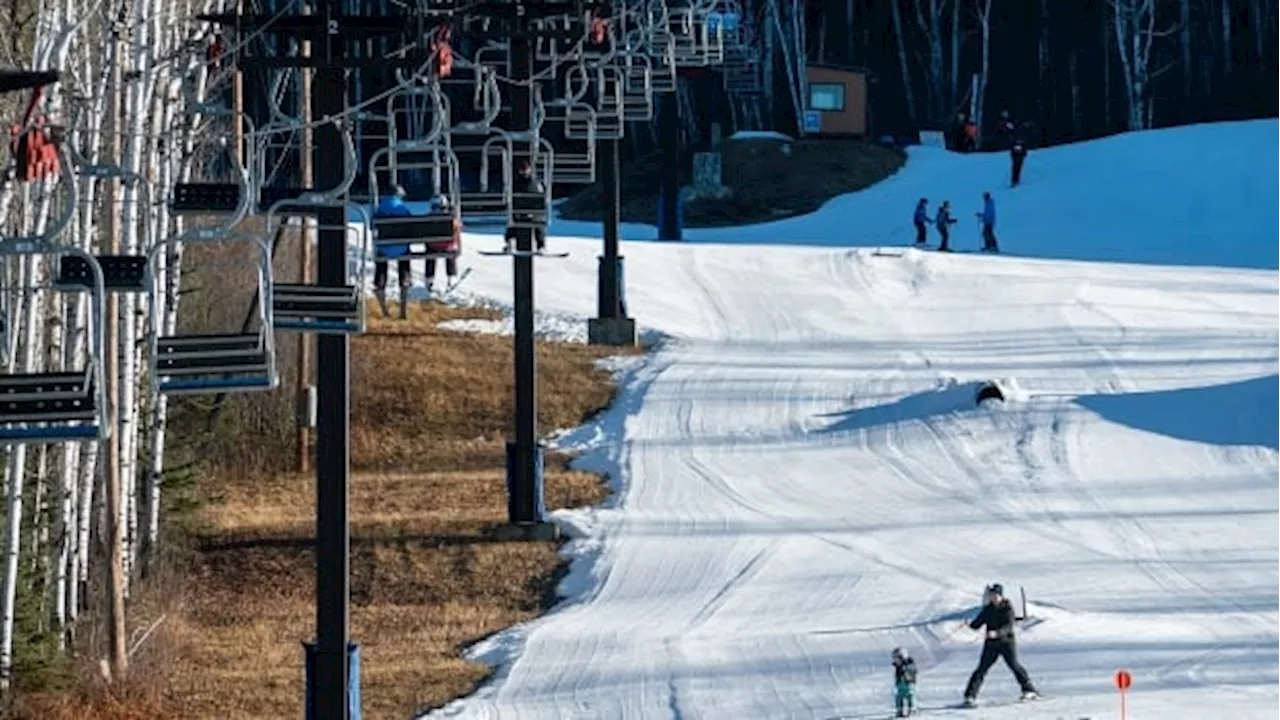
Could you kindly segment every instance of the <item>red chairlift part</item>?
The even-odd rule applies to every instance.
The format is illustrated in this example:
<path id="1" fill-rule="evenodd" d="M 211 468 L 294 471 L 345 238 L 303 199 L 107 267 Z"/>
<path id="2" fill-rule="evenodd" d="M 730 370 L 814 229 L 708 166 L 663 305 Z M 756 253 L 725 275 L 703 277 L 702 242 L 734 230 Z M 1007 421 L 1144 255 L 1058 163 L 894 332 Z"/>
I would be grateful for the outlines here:
<path id="1" fill-rule="evenodd" d="M 592 12 L 589 28 L 589 36 L 590 42 L 594 45 L 604 45 L 608 37 L 609 29 L 608 22 L 600 17 L 600 8 L 595 8 Z"/>
<path id="2" fill-rule="evenodd" d="M 226 45 L 221 33 L 214 33 L 206 53 L 207 64 L 216 70 L 222 68 L 222 59 L 226 53 Z"/>
<path id="3" fill-rule="evenodd" d="M 452 27 L 447 24 L 442 24 L 436 28 L 432 35 L 430 46 L 435 55 L 434 66 L 438 78 L 446 78 L 450 76 L 452 71 L 454 58 L 450 42 Z"/>
<path id="4" fill-rule="evenodd" d="M 56 150 L 45 127 L 48 118 L 41 116 L 32 121 L 35 110 L 42 96 L 42 88 L 34 88 L 21 124 L 12 127 L 10 149 L 16 161 L 16 179 L 20 182 L 27 182 L 52 176 L 59 172 L 59 162 Z"/>

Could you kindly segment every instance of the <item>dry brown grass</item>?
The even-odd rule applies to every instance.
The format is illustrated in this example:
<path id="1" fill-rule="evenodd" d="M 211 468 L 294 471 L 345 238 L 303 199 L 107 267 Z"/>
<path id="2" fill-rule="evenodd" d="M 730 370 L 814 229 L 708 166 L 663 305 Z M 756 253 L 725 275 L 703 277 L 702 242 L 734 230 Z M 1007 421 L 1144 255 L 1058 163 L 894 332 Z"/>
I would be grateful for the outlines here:
<path id="1" fill-rule="evenodd" d="M 364 717 L 403 719 L 472 691 L 489 669 L 460 659 L 462 645 L 541 613 L 552 595 L 560 561 L 555 543 L 498 542 L 492 532 L 506 520 L 503 450 L 511 413 L 512 355 L 510 338 L 443 332 L 435 324 L 445 319 L 486 316 L 485 311 L 415 307 L 409 322 L 373 320 L 370 333 L 353 341 L 353 407 L 351 511 L 352 531 L 351 586 L 353 639 L 360 644 Z M 169 671 L 167 709 L 184 718 L 278 718 L 303 714 L 303 642 L 314 634 L 313 478 L 283 474 L 273 477 L 223 471 L 204 491 L 217 501 L 202 510 L 194 531 L 196 548 L 183 595 L 183 610 L 166 623 L 167 640 L 176 650 Z M 592 369 L 595 359 L 619 352 L 566 344 L 539 343 L 540 430 L 575 426 L 610 401 L 613 388 L 609 374 Z M 546 502 L 548 509 L 597 503 L 607 492 L 598 477 L 566 469 L 563 458 L 547 457 Z"/>

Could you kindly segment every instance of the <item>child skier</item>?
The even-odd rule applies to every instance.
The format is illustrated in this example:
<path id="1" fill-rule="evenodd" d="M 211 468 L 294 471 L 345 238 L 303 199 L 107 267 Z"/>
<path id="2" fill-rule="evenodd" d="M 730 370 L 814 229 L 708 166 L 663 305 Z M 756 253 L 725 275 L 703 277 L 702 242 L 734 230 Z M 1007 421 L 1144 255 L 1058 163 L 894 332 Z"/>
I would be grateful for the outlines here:
<path id="1" fill-rule="evenodd" d="M 917 676 L 917 671 L 914 661 L 903 647 L 893 649 L 892 661 L 895 671 L 895 700 L 896 716 L 900 718 L 915 714 L 915 687 Z"/>

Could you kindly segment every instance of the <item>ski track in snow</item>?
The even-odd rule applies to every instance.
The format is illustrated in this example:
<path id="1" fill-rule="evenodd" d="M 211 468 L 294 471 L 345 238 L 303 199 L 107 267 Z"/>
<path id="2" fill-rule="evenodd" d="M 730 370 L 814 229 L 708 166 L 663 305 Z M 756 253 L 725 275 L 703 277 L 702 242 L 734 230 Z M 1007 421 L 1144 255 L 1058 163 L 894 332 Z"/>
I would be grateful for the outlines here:
<path id="1" fill-rule="evenodd" d="M 1127 424 L 1085 407 L 1078 398 L 1215 386 L 1277 374 L 1276 272 L 1102 264 L 908 251 L 902 257 L 877 257 L 867 249 L 626 243 L 628 301 L 642 325 L 668 338 L 645 359 L 626 368 L 618 404 L 591 425 L 562 435 L 561 444 L 585 451 L 580 466 L 610 472 L 616 495 L 600 506 L 555 513 L 574 540 L 565 548 L 574 564 L 561 589 L 569 597 L 549 614 L 484 640 L 471 656 L 495 664 L 498 673 L 474 694 L 424 716 L 435 718 L 883 718 L 891 707 L 890 649 L 904 645 L 920 663 L 919 705 L 936 708 L 957 701 L 979 653 L 980 637 L 959 625 L 974 613 L 983 585 L 999 580 L 1013 596 L 1024 586 L 1036 621 L 1021 632 L 1021 656 L 1047 701 L 963 712 L 972 719 L 1113 717 L 1117 704 L 1110 677 L 1121 666 L 1134 673 L 1129 718 L 1271 718 L 1280 699 L 1277 453 L 1273 448 L 1197 442 Z M 597 241 L 552 238 L 572 257 L 539 265 L 537 306 L 559 320 L 593 315 Z M 470 289 L 479 296 L 510 299 L 510 269 L 477 260 Z M 1012 377 L 1024 398 L 974 407 L 975 382 Z M 996 703 L 1017 692 L 1008 670 L 998 663 L 986 680 L 981 697 Z"/>

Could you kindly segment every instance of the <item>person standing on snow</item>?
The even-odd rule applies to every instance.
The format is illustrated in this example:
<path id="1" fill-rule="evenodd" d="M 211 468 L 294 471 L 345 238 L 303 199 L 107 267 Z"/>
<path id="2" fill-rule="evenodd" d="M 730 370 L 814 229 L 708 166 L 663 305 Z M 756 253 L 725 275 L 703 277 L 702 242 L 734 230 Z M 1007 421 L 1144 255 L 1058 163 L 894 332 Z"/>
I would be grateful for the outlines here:
<path id="1" fill-rule="evenodd" d="M 916 229 L 916 238 L 915 243 L 918 245 L 923 245 L 927 243 L 927 226 L 929 219 L 927 212 L 927 198 L 921 198 L 917 204 L 914 213 L 913 221 Z"/>
<path id="2" fill-rule="evenodd" d="M 1000 114 L 997 124 L 996 130 L 1002 146 L 1006 148 L 1012 147 L 1016 138 L 1016 125 L 1012 119 L 1009 110 L 1004 109 Z"/>
<path id="3" fill-rule="evenodd" d="M 950 205 L 949 201 L 943 201 L 939 207 L 935 220 L 935 224 L 940 235 L 941 239 L 939 251 L 950 251 L 949 244 L 949 225 L 954 224 L 958 221 L 952 217 L 950 213 Z"/>
<path id="4" fill-rule="evenodd" d="M 985 639 L 979 663 L 970 678 L 964 692 L 964 704 L 968 707 L 975 707 L 978 694 L 986 675 L 997 659 L 1002 658 L 1013 673 L 1022 690 L 1022 699 L 1027 700 L 1037 698 L 1038 694 L 1026 670 L 1018 660 L 1015 633 L 1016 616 L 1010 601 L 1003 596 L 1003 587 L 996 582 L 986 588 L 984 594 L 985 603 L 978 615 L 966 625 L 975 631 L 985 625 Z"/>
<path id="5" fill-rule="evenodd" d="M 914 661 L 904 648 L 898 647 L 892 651 L 892 662 L 895 673 L 895 702 L 896 716 L 900 718 L 907 717 L 915 713 L 915 705 L 917 670 Z"/>
<path id="6" fill-rule="evenodd" d="M 981 223 L 984 243 L 983 250 L 990 252 L 998 252 L 998 244 L 994 232 L 996 217 L 994 201 L 989 191 L 983 193 L 983 211 L 976 214 Z"/>
<path id="7" fill-rule="evenodd" d="M 1019 185 L 1023 164 L 1026 158 L 1028 152 L 1025 143 L 1020 139 L 1014 142 L 1010 150 L 1010 154 L 1012 166 L 1011 171 L 1011 186 L 1015 187 Z"/>

